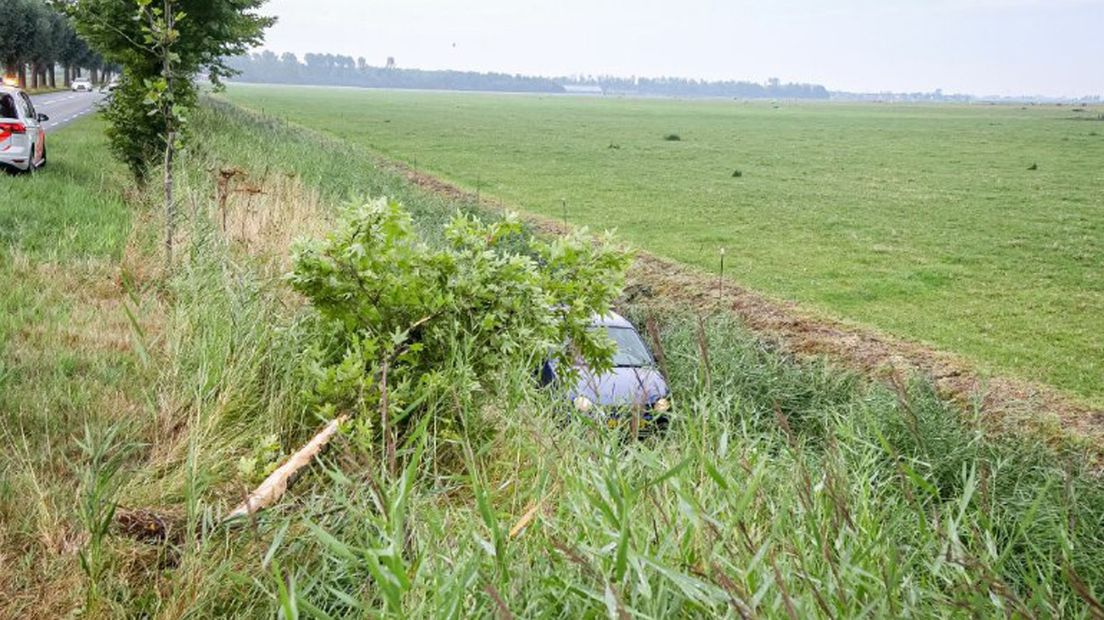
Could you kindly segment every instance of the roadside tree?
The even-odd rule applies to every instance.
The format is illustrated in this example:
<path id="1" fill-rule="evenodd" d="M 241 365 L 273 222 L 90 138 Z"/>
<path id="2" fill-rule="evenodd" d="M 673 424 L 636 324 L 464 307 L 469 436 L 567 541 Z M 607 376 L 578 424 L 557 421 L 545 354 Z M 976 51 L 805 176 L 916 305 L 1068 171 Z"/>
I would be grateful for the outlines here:
<path id="1" fill-rule="evenodd" d="M 152 167 L 159 161 L 163 166 L 166 259 L 171 262 L 174 224 L 173 167 L 175 151 L 185 142 L 188 111 L 194 107 L 197 96 L 196 77 L 205 72 L 216 86 L 233 72 L 222 59 L 240 54 L 262 42 L 264 30 L 275 20 L 255 13 L 266 0 L 78 0 L 69 5 L 79 31 L 106 60 L 122 66 L 122 78 L 107 111 L 109 140 L 116 156 L 126 164 L 139 182 L 145 182 Z"/>

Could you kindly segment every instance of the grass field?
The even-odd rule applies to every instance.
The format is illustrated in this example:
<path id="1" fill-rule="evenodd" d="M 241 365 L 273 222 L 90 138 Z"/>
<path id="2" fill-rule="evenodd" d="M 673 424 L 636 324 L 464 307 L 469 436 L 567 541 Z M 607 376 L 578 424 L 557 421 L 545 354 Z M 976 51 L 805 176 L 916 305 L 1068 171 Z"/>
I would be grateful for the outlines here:
<path id="1" fill-rule="evenodd" d="M 398 92 L 234 85 L 226 96 L 235 102 L 369 146 L 379 152 L 531 212 L 560 219 L 565 199 L 569 223 L 617 229 L 622 237 L 657 254 L 716 271 L 721 247 L 727 250 L 726 273 L 751 288 L 968 357 L 984 370 L 1044 381 L 1099 405 L 1104 399 L 1104 123 L 1070 120 L 1096 117 L 1104 109 L 1064 107 L 793 104 Z M 303 157 L 317 157 L 316 145 L 303 144 Z"/>

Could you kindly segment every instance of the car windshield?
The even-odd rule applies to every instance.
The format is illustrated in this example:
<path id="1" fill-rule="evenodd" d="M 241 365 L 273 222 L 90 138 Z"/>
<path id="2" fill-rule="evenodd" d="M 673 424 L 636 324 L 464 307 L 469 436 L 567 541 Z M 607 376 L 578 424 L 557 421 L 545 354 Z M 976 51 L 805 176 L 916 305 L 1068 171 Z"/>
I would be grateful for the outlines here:
<path id="1" fill-rule="evenodd" d="M 651 356 L 637 332 L 632 328 L 607 326 L 606 330 L 611 339 L 615 342 L 617 349 L 613 358 L 613 366 L 618 367 L 636 367 L 649 366 L 653 363 Z"/>

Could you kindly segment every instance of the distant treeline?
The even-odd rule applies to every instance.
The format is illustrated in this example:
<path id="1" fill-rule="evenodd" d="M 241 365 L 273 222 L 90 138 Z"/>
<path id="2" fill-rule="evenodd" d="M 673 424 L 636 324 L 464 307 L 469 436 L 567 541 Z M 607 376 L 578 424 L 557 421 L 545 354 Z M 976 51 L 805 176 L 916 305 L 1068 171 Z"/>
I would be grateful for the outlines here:
<path id="1" fill-rule="evenodd" d="M 56 87 L 57 83 L 57 67 L 62 69 L 63 82 L 67 87 L 73 77 L 82 77 L 82 69 L 87 69 L 94 84 L 115 70 L 78 35 L 72 21 L 62 10 L 66 3 L 43 0 L 0 0 L 0 67 L 6 77 L 16 80 L 22 88 Z"/>
<path id="2" fill-rule="evenodd" d="M 293 53 L 277 54 L 265 51 L 231 59 L 228 64 L 240 72 L 238 80 L 246 82 L 310 84 L 384 88 L 557 93 L 580 91 L 617 95 L 760 98 L 797 99 L 828 99 L 829 93 L 822 85 L 783 83 L 774 78 L 764 84 L 742 81 L 708 81 L 680 78 L 622 78 L 609 76 L 549 78 L 498 73 L 484 73 L 465 71 L 406 69 L 396 67 L 392 58 L 383 67 L 369 65 L 365 59 L 340 55 L 307 53 L 301 60 Z"/>
<path id="3" fill-rule="evenodd" d="M 364 58 L 327 54 L 305 54 L 302 63 L 294 54 L 286 53 L 279 56 L 269 50 L 232 59 L 227 64 L 241 72 L 236 80 L 249 82 L 352 86 L 381 88 L 560 93 L 566 90 L 550 79 L 498 73 L 484 73 L 442 70 L 401 69 L 391 65 L 382 67 L 368 65 Z"/>
<path id="4" fill-rule="evenodd" d="M 597 87 L 604 94 L 617 94 L 683 97 L 729 97 L 753 99 L 771 98 L 778 99 L 829 99 L 829 91 L 822 85 L 799 83 L 783 83 L 774 77 L 763 84 L 746 81 L 710 81 L 671 77 L 649 78 L 628 78 L 608 76 L 595 77 L 557 78 L 555 82 L 570 87 Z"/>

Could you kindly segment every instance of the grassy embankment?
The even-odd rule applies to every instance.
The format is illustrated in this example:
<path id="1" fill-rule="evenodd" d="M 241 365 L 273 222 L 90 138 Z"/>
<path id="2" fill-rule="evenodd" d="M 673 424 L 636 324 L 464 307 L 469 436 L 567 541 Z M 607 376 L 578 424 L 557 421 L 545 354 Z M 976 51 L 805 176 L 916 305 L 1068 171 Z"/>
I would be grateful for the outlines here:
<path id="1" fill-rule="evenodd" d="M 1104 124 L 1099 121 L 1102 107 L 794 104 L 403 92 L 235 85 L 227 92 L 230 100 L 363 144 L 418 168 L 538 214 L 560 219 L 565 198 L 570 222 L 603 229 L 615 226 L 623 238 L 653 253 L 716 272 L 720 247 L 727 249 L 727 273 L 750 288 L 964 356 L 984 370 L 1042 381 L 1101 405 L 1104 399 L 1104 222 Z"/>
<path id="2" fill-rule="evenodd" d="M 217 519 L 255 481 L 238 467 L 243 456 L 271 460 L 309 436 L 319 423 L 298 397 L 306 382 L 299 359 L 311 339 L 306 309 L 279 278 L 292 234 L 319 234 L 342 197 L 387 194 L 404 200 L 431 242 L 452 206 L 378 170 L 365 150 L 228 111 L 207 109 L 193 119 L 205 153 L 187 158 L 179 181 L 186 222 L 180 262 L 168 276 L 159 267 L 156 203 L 137 193 L 124 205 L 118 168 L 108 166 L 97 122 L 82 121 L 56 136 L 50 169 L 36 178 L 4 179 L 0 279 L 6 293 L 0 324 L 0 451 L 11 456 L 0 463 L 0 616 L 58 617 L 79 606 L 98 616 L 291 617 L 504 615 L 565 617 L 711 615 L 783 617 L 1087 615 L 1103 593 L 1104 491 L 1073 454 L 1058 455 L 1031 439 L 985 437 L 973 417 L 937 400 L 921 382 L 897 392 L 818 363 L 800 364 L 764 347 L 737 325 L 715 318 L 702 341 L 693 320 L 661 317 L 662 340 L 679 415 L 668 435 L 627 444 L 583 424 L 561 425 L 522 368 L 498 406 L 455 413 L 486 433 L 434 434 L 422 460 L 403 447 L 404 476 L 389 480 L 373 447 L 339 442 L 281 505 L 242 529 L 216 527 Z M 172 525 L 166 542 L 139 542 L 116 526 L 101 535 L 108 505 L 135 519 L 152 507 Z M 232 193 L 219 192 L 216 172 L 231 165 L 247 172 L 229 183 Z M 468 462 L 432 458 L 460 447 L 473 456 Z"/>

